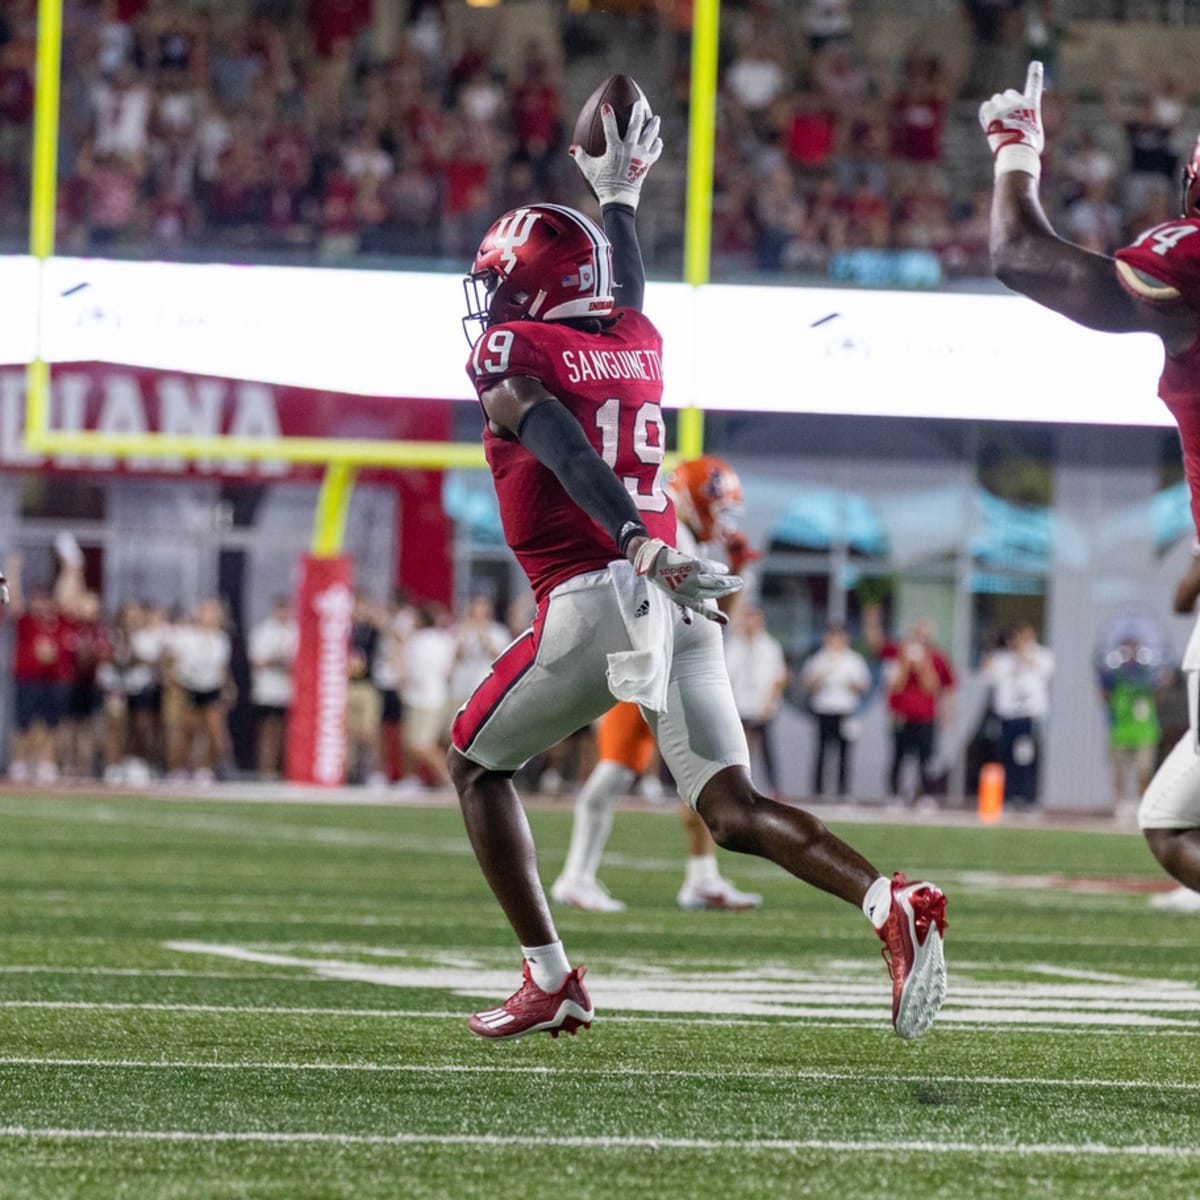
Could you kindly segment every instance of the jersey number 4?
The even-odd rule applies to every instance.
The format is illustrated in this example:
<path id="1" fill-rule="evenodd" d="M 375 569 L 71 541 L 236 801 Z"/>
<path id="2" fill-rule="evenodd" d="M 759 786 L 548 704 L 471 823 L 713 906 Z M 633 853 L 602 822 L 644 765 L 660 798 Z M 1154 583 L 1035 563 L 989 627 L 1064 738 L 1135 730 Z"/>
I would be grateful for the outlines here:
<path id="1" fill-rule="evenodd" d="M 663 489 L 660 466 L 664 455 L 665 431 L 658 404 L 648 401 L 640 406 L 635 413 L 632 432 L 633 451 L 639 461 L 655 468 L 649 493 L 641 490 L 641 479 L 635 475 L 622 475 L 622 481 L 640 511 L 659 513 L 667 509 L 668 499 Z M 621 403 L 618 397 L 610 397 L 596 411 L 595 421 L 601 432 L 602 442 L 601 454 L 605 462 L 615 471 L 621 449 Z"/>
<path id="2" fill-rule="evenodd" d="M 1151 251 L 1161 256 L 1165 256 L 1181 240 L 1195 233 L 1199 227 L 1194 224 L 1179 224 L 1159 227 L 1150 230 L 1136 240 L 1135 245 L 1139 245 L 1148 240 L 1153 243 L 1150 247 Z"/>

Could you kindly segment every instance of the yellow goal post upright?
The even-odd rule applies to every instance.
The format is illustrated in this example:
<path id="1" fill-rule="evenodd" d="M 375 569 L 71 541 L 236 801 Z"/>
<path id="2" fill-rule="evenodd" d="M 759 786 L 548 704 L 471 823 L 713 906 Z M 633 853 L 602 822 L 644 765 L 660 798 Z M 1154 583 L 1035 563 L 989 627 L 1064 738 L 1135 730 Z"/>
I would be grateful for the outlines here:
<path id="1" fill-rule="evenodd" d="M 329 558 L 341 552 L 347 512 L 358 468 L 424 469 L 479 468 L 486 464 L 480 443 L 293 437 L 259 439 L 222 435 L 173 435 L 158 433 L 121 433 L 52 429 L 50 417 L 50 366 L 42 357 L 41 316 L 44 263 L 54 255 L 56 207 L 63 0 L 39 0 L 30 207 L 30 253 L 39 266 L 35 303 L 38 315 L 37 344 L 27 370 L 25 446 L 37 453 L 149 458 L 263 460 L 326 466 L 314 521 L 312 554 Z M 685 235 L 685 281 L 695 287 L 703 286 L 709 279 L 719 0 L 696 0 L 693 25 Z M 675 458 L 691 458 L 703 453 L 703 410 L 691 404 L 679 410 Z"/>

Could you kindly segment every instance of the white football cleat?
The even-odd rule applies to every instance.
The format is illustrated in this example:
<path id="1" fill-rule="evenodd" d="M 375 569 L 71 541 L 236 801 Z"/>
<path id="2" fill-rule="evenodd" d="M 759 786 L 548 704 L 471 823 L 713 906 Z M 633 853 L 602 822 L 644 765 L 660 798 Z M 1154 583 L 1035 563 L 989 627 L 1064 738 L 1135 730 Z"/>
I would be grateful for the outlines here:
<path id="1" fill-rule="evenodd" d="M 883 954 L 893 985 L 892 1021 L 896 1032 L 903 1039 L 915 1039 L 929 1030 L 944 1002 L 947 984 L 943 947 L 946 898 L 941 889 L 928 882 L 908 883 L 903 873 L 895 873 L 891 884 L 892 900 L 887 922 L 876 933 L 884 943 Z"/>
<path id="2" fill-rule="evenodd" d="M 1200 893 L 1185 886 L 1180 886 L 1168 891 L 1152 895 L 1149 901 L 1149 907 L 1158 911 L 1181 913 L 1200 913 Z"/>
<path id="3" fill-rule="evenodd" d="M 560 877 L 551 888 L 551 899 L 557 904 L 576 908 L 584 911 L 602 913 L 618 913 L 626 910 L 625 903 L 611 897 L 604 886 L 597 881 L 583 882 L 574 882 Z"/>
<path id="4" fill-rule="evenodd" d="M 701 884 L 684 884 L 677 896 L 679 907 L 693 911 L 745 911 L 759 907 L 763 899 L 760 894 L 744 892 L 721 876 L 714 880 Z"/>

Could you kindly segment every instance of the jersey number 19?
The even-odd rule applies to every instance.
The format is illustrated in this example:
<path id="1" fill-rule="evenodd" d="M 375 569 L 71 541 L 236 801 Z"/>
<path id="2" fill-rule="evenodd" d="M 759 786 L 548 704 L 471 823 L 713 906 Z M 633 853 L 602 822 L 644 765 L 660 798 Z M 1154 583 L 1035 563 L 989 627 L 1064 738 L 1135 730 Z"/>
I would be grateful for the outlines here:
<path id="1" fill-rule="evenodd" d="M 636 412 L 633 425 L 633 451 L 639 461 L 655 467 L 650 492 L 641 492 L 639 476 L 621 475 L 623 483 L 640 511 L 659 513 L 666 510 L 668 499 L 662 485 L 661 465 L 664 454 L 665 431 L 658 404 L 648 401 L 640 406 Z M 597 409 L 595 421 L 601 432 L 602 444 L 601 454 L 605 461 L 615 472 L 621 447 L 620 398 L 611 396 Z"/>

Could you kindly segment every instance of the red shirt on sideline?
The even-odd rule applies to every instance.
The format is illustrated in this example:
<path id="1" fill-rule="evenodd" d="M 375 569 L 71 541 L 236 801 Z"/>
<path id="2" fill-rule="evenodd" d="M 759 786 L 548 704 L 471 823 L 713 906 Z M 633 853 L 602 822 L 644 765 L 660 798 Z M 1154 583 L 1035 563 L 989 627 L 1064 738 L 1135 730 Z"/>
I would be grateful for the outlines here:
<path id="1" fill-rule="evenodd" d="M 941 694 L 955 685 L 955 676 L 946 658 L 935 647 L 922 645 L 921 649 L 929 656 L 929 662 L 937 678 L 937 689 L 931 692 L 922 681 L 921 672 L 911 666 L 902 686 L 888 692 L 889 711 L 905 722 L 932 723 L 936 718 L 937 701 Z M 886 642 L 880 651 L 880 659 L 885 663 L 893 661 L 898 663 L 905 654 L 908 643 Z"/>

